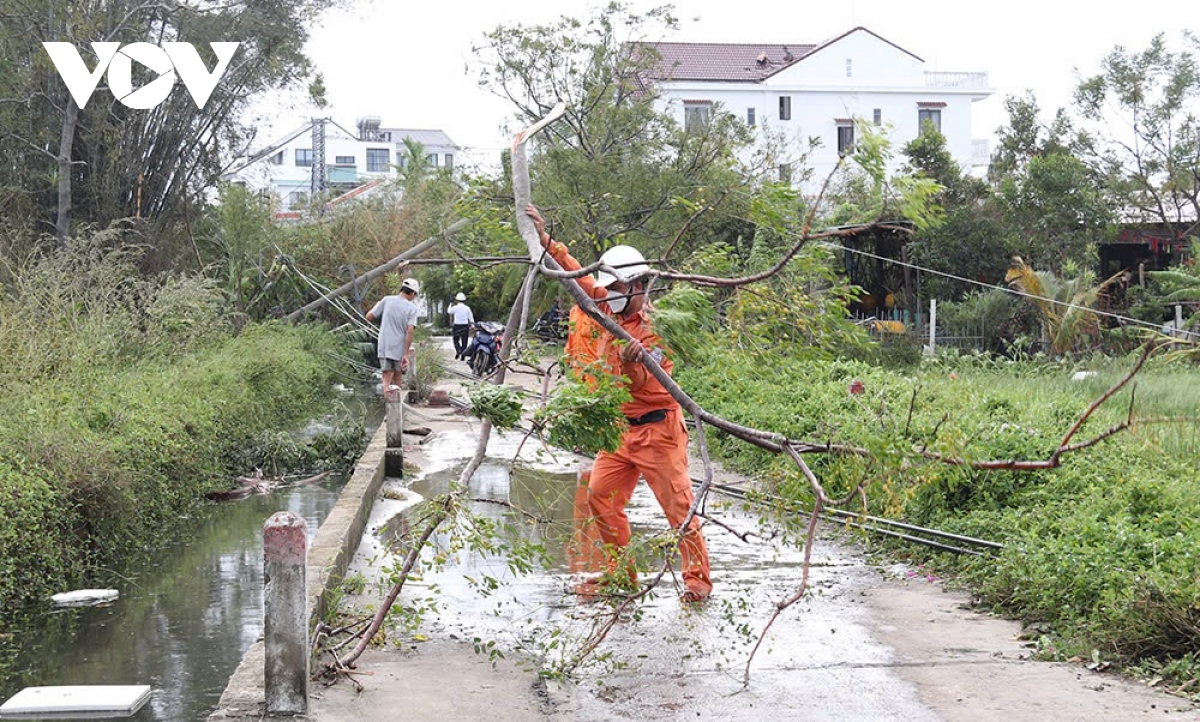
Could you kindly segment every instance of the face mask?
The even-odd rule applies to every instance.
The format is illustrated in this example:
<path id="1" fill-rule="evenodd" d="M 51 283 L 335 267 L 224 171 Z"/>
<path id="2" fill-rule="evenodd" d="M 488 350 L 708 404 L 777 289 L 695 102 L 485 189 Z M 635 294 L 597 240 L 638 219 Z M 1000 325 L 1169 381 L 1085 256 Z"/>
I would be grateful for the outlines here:
<path id="1" fill-rule="evenodd" d="M 625 294 L 616 292 L 612 290 L 608 290 L 608 294 L 606 301 L 613 313 L 621 313 L 625 309 L 628 299 Z"/>

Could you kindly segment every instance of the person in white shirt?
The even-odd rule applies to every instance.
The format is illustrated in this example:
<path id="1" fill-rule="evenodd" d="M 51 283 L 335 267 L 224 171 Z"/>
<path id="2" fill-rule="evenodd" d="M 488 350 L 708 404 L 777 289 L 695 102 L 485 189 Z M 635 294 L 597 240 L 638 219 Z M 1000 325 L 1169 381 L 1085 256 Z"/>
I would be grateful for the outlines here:
<path id="1" fill-rule="evenodd" d="M 469 306 L 465 303 L 466 297 L 464 293 L 460 292 L 455 297 L 456 302 L 447 309 L 452 321 L 452 336 L 456 359 L 462 359 L 468 344 L 469 331 L 474 321 L 473 312 Z"/>
<path id="2" fill-rule="evenodd" d="M 401 386 L 403 374 L 409 366 L 413 334 L 419 311 L 414 301 L 419 291 L 419 284 L 415 279 L 407 278 L 402 283 L 399 295 L 383 296 L 365 316 L 369 322 L 379 321 L 380 325 L 377 354 L 379 358 L 385 397 L 391 386 Z"/>

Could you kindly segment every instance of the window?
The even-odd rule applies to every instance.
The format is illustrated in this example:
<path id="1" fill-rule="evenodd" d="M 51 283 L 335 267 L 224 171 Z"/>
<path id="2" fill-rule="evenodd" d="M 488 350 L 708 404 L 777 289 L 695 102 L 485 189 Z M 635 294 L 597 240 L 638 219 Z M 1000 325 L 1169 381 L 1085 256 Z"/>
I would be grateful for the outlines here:
<path id="1" fill-rule="evenodd" d="M 846 60 L 846 77 L 848 78 L 852 77 L 852 59 L 848 58 Z"/>
<path id="2" fill-rule="evenodd" d="M 940 109 L 928 109 L 924 108 L 918 110 L 918 120 L 921 133 L 926 132 L 927 124 L 931 124 L 934 129 L 940 131 L 941 119 L 941 113 Z"/>
<path id="3" fill-rule="evenodd" d="M 918 105 L 918 119 L 919 133 L 923 133 L 927 132 L 927 123 L 932 125 L 933 129 L 940 132 L 941 126 L 941 106 L 935 107 L 922 107 Z"/>
<path id="4" fill-rule="evenodd" d="M 366 151 L 366 168 L 367 172 L 387 172 L 390 161 L 389 159 L 390 153 L 388 148 L 368 148 Z"/>
<path id="5" fill-rule="evenodd" d="M 335 157 L 335 164 L 340 165 L 355 165 L 355 156 L 344 156 L 340 155 Z"/>
<path id="6" fill-rule="evenodd" d="M 428 166 L 436 168 L 438 165 L 438 157 L 436 153 L 431 154 L 427 154 L 426 159 Z"/>
<path id="7" fill-rule="evenodd" d="M 854 144 L 854 125 L 847 123 L 840 123 L 837 127 L 837 147 L 839 156 L 843 156 L 851 152 Z"/>
<path id="8" fill-rule="evenodd" d="M 876 126 L 880 126 L 882 123 L 882 112 L 880 108 L 875 108 L 873 111 L 873 122 Z"/>
<path id="9" fill-rule="evenodd" d="M 707 101 L 684 101 L 684 122 L 685 130 L 690 133 L 696 133 L 701 132 L 707 127 L 711 111 L 711 103 Z"/>
<path id="10" fill-rule="evenodd" d="M 283 163 L 284 152 L 282 150 L 277 153 L 269 157 L 268 162 L 273 165 L 282 165 Z"/>
<path id="11" fill-rule="evenodd" d="M 444 156 L 444 167 L 447 169 L 453 169 L 453 154 L 447 153 Z"/>
<path id="12" fill-rule="evenodd" d="M 779 99 L 779 116 L 780 120 L 791 120 L 791 96 L 781 96 Z"/>
<path id="13" fill-rule="evenodd" d="M 755 108 L 751 107 L 747 109 L 746 122 L 748 126 L 752 127 L 756 126 L 756 113 Z"/>
<path id="14" fill-rule="evenodd" d="M 305 205 L 307 202 L 308 197 L 306 192 L 301 191 L 296 191 L 289 193 L 286 202 L 287 208 L 294 208 Z"/>
<path id="15" fill-rule="evenodd" d="M 313 152 L 311 148 L 297 148 L 295 151 L 295 165 L 298 167 L 311 167 L 313 164 Z"/>

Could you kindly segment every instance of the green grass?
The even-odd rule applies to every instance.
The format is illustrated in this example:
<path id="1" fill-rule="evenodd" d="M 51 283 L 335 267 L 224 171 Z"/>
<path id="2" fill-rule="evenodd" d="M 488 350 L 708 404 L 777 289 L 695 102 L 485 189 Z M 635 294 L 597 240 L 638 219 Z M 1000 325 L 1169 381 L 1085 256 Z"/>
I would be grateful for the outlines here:
<path id="1" fill-rule="evenodd" d="M 822 455 L 806 459 L 834 496 L 866 479 L 871 512 L 1005 543 L 1005 550 L 996 558 L 962 559 L 945 555 L 927 560 L 959 575 L 985 603 L 1051 630 L 1054 650 L 1088 657 L 1093 649 L 1107 659 L 1168 670 L 1179 681 L 1197 669 L 1185 656 L 1200 647 L 1200 485 L 1195 482 L 1200 423 L 1140 424 L 1090 448 L 1068 454 L 1060 468 L 1033 472 L 973 470 L 921 459 L 924 450 L 975 460 L 1047 460 L 1081 412 L 1132 367 L 1132 359 L 1095 361 L 1096 377 L 1072 382 L 1073 366 L 1046 364 L 940 360 L 900 373 L 860 363 L 772 360 L 770 369 L 733 355 L 710 367 L 681 369 L 676 376 L 705 408 L 740 423 L 815 442 L 847 443 L 871 450 L 870 460 Z M 1126 419 L 1133 396 L 1137 417 L 1200 417 L 1200 389 L 1190 382 L 1196 370 L 1180 363 L 1152 359 L 1131 384 L 1098 410 L 1072 440 L 1079 443 Z M 728 464 L 774 485 L 774 489 L 803 503 L 812 500 L 793 463 L 722 435 L 710 434 L 710 448 Z M 848 392 L 854 378 L 864 383 L 861 396 Z M 906 554 L 934 554 L 906 548 Z"/>
<path id="2" fill-rule="evenodd" d="M 215 343 L 169 361 L 155 357 L 125 368 L 84 367 L 64 378 L 50 376 L 23 383 L 8 381 L 0 400 L 0 513 L 6 520 L 0 535 L 0 609 L 10 610 L 42 600 L 66 584 L 84 581 L 88 569 L 101 565 L 118 567 L 124 557 L 161 542 L 175 518 L 203 499 L 205 492 L 228 486 L 233 475 L 250 472 L 232 465 L 255 434 L 267 429 L 289 429 L 327 407 L 333 381 L 329 335 L 313 329 L 271 325 L 251 327 L 240 336 Z"/>

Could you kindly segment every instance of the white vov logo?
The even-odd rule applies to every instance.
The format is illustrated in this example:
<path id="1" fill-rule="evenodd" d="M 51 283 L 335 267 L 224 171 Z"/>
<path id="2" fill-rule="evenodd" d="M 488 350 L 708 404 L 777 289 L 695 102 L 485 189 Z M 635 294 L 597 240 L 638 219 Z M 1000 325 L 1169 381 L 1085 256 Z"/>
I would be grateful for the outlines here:
<path id="1" fill-rule="evenodd" d="M 91 42 L 98 61 L 95 69 L 89 71 L 76 48 L 68 42 L 44 42 L 43 45 L 79 108 L 84 108 L 106 70 L 109 86 L 115 98 L 125 106 L 135 109 L 151 109 L 165 100 L 173 88 L 177 72 L 198 108 L 202 110 L 226 70 L 240 42 L 215 42 L 209 43 L 218 61 L 210 74 L 194 47 L 186 42 L 165 42 L 161 47 L 145 42 L 132 43 L 121 48 L 120 42 Z M 132 86 L 132 64 L 135 60 L 159 74 L 158 78 L 135 90 Z"/>

